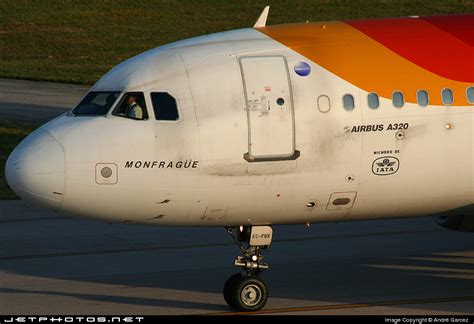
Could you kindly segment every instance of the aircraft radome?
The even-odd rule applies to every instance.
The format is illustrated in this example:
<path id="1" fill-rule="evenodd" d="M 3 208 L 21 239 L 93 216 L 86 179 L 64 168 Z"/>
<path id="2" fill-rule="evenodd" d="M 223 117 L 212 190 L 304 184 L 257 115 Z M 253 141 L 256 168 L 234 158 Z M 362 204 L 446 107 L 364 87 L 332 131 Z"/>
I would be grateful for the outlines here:
<path id="1" fill-rule="evenodd" d="M 103 76 L 75 108 L 40 127 L 19 144 L 9 157 L 6 167 L 7 180 L 12 189 L 24 199 L 67 213 L 99 220 L 165 226 L 217 226 L 226 228 L 241 248 L 242 254 L 233 263 L 243 271 L 229 278 L 224 287 L 224 299 L 233 308 L 245 311 L 260 310 L 267 301 L 268 291 L 259 274 L 269 266 L 262 261 L 262 251 L 270 246 L 273 234 L 271 225 L 280 224 L 303 224 L 436 215 L 435 219 L 441 226 L 458 231 L 474 231 L 473 132 L 474 116 L 474 14 L 345 21 L 266 26 L 267 6 L 254 27 L 202 36 L 177 42 L 148 51 L 122 63 Z"/>

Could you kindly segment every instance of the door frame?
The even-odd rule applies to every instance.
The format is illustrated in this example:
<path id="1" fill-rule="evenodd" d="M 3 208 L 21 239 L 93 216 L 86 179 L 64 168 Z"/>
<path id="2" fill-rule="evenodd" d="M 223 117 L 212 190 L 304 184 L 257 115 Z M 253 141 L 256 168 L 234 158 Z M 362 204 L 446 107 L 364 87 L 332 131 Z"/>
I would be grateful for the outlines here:
<path id="1" fill-rule="evenodd" d="M 296 129 L 295 114 L 294 103 L 291 79 L 290 78 L 287 60 L 285 56 L 281 55 L 254 55 L 252 56 L 243 56 L 238 59 L 245 99 L 247 116 L 247 121 L 248 137 L 247 142 L 248 152 L 244 153 L 243 157 L 246 161 L 251 162 L 285 161 L 290 160 L 296 160 L 300 155 L 300 151 L 296 150 Z M 247 93 L 247 89 L 242 61 L 243 59 L 256 58 L 270 58 L 275 57 L 282 58 L 284 63 L 287 80 L 288 84 L 289 95 L 291 103 L 292 121 L 293 152 L 289 155 L 277 155 L 257 157 L 253 157 L 250 155 L 251 135 L 251 125 L 250 110 L 248 98 Z"/>

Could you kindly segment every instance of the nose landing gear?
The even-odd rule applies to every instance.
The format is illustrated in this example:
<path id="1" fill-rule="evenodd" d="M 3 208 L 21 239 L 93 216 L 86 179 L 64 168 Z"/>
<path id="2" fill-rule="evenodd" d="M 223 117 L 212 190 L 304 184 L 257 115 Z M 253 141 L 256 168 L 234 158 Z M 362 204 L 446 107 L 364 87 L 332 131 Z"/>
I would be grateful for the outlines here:
<path id="1" fill-rule="evenodd" d="M 242 268 L 242 272 L 231 276 L 225 283 L 223 292 L 225 300 L 230 307 L 242 311 L 258 311 L 264 307 L 268 298 L 268 288 L 260 276 L 263 270 L 268 269 L 268 265 L 262 262 L 263 257 L 260 251 L 267 249 L 271 243 L 273 233 L 271 226 L 242 226 L 239 228 L 227 228 L 227 230 L 241 250 L 242 256 L 237 256 L 234 262 L 234 266 Z M 243 243 L 247 244 L 244 247 Z"/>

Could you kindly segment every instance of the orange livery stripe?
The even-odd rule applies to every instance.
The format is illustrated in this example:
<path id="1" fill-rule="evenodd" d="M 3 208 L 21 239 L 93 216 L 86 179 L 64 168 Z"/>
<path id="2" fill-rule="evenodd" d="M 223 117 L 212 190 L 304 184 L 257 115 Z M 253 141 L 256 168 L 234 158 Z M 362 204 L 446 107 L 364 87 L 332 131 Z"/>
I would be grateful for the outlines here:
<path id="1" fill-rule="evenodd" d="M 368 92 L 375 92 L 386 98 L 390 98 L 395 90 L 404 92 L 406 102 L 416 103 L 416 91 L 424 89 L 430 93 L 430 105 L 443 105 L 441 101 L 441 89 L 452 88 L 455 98 L 454 105 L 468 105 L 465 95 L 466 87 L 474 84 L 472 46 L 449 33 L 441 30 L 427 21 L 409 18 L 353 22 L 334 22 L 269 26 L 257 29 L 350 83 Z M 443 48 L 435 39 L 445 41 L 457 52 L 453 57 L 448 54 L 437 55 Z M 420 34 L 436 35 L 417 44 L 415 40 L 420 39 Z M 409 19 L 417 22 L 421 26 L 416 35 L 413 30 L 416 28 Z"/>

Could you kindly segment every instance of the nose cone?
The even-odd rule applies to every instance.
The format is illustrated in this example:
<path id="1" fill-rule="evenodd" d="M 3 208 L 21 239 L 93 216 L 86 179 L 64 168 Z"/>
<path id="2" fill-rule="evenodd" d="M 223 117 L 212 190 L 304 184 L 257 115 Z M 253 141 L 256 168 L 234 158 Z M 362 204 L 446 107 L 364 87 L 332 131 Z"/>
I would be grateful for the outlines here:
<path id="1" fill-rule="evenodd" d="M 7 181 L 10 187 L 21 197 L 26 200 L 56 209 L 59 209 L 63 200 L 65 184 L 65 157 L 63 148 L 59 142 L 46 131 L 41 129 L 37 129 L 20 143 L 14 150 L 9 157 L 6 164 L 5 172 Z"/>

